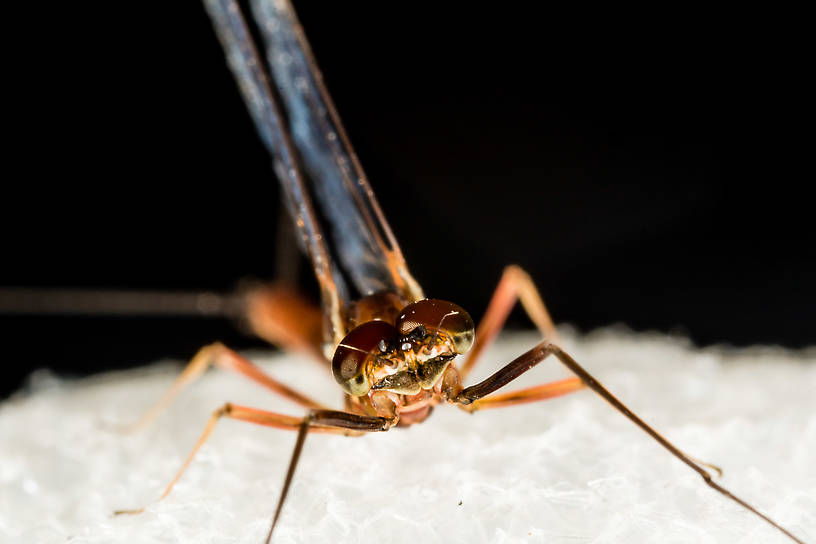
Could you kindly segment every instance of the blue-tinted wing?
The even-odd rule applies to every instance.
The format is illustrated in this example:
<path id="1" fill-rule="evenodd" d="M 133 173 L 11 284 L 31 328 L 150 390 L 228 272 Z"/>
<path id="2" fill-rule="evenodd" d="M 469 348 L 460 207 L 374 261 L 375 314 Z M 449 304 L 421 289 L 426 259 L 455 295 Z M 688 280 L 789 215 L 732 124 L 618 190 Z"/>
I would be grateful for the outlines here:
<path id="1" fill-rule="evenodd" d="M 399 293 L 413 301 L 423 297 L 421 289 L 409 272 L 396 240 L 379 206 L 351 145 L 323 81 L 302 29 L 289 0 L 251 0 L 252 10 L 267 47 L 267 58 L 275 85 L 286 107 L 293 141 L 299 152 L 324 216 L 328 220 L 336 254 L 346 274 L 363 295 L 385 290 Z"/>
<path id="2" fill-rule="evenodd" d="M 262 62 L 236 0 L 205 0 L 205 5 L 227 56 L 228 63 L 238 84 L 261 138 L 273 157 L 274 168 L 284 190 L 287 204 L 297 226 L 301 246 L 310 258 L 320 287 L 323 306 L 334 342 L 338 342 L 344 335 L 345 325 L 343 321 L 343 288 L 342 279 L 333 266 L 327 246 L 306 188 L 304 177 L 298 166 L 293 144 L 285 127 L 280 110 L 274 99 Z"/>

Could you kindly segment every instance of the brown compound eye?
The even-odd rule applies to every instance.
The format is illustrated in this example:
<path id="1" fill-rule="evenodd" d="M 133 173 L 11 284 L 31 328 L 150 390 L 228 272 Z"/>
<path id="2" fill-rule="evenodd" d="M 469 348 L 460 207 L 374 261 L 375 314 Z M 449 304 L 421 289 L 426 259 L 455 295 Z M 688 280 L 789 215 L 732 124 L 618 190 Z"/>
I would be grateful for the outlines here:
<path id="1" fill-rule="evenodd" d="M 364 396 L 371 388 L 368 372 L 371 360 L 383 352 L 381 348 L 392 345 L 396 340 L 397 332 L 394 326 L 384 321 L 370 321 L 359 325 L 349 332 L 337 347 L 332 360 L 332 370 L 335 380 L 342 386 L 345 391 L 354 396 Z"/>
<path id="2" fill-rule="evenodd" d="M 460 354 L 466 352 L 472 345 L 475 333 L 473 321 L 467 312 L 457 305 L 450 302 L 436 299 L 425 299 L 409 305 L 405 307 L 396 320 L 397 332 L 402 339 L 419 327 L 424 327 L 428 334 L 432 335 L 439 331 L 452 339 L 456 353 Z"/>

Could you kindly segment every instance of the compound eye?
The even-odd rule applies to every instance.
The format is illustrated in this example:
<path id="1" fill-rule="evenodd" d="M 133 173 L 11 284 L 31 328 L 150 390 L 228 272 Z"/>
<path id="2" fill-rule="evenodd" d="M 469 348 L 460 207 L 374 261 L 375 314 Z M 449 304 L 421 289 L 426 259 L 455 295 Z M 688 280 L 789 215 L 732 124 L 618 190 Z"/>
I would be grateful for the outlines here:
<path id="1" fill-rule="evenodd" d="M 373 359 L 382 354 L 382 347 L 391 345 L 395 342 L 397 335 L 396 330 L 393 325 L 383 321 L 372 321 L 361 324 L 350 331 L 337 347 L 332 360 L 332 371 L 335 379 L 345 391 L 354 396 L 364 396 L 371 388 L 369 373 Z"/>
<path id="2" fill-rule="evenodd" d="M 472 345 L 475 333 L 473 321 L 467 312 L 457 305 L 450 302 L 436 299 L 425 299 L 409 305 L 403 309 L 396 321 L 397 332 L 401 338 L 408 336 L 418 327 L 424 327 L 428 335 L 433 335 L 438 332 L 446 335 L 453 341 L 455 350 L 457 354 L 465 353 Z"/>

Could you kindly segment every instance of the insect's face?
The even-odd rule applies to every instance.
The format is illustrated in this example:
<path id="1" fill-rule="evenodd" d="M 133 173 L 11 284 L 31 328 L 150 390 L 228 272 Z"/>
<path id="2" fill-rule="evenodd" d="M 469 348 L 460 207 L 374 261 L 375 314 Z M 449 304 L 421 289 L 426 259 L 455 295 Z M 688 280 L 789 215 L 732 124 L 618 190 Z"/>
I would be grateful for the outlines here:
<path id="1" fill-rule="evenodd" d="M 352 329 L 339 345 L 333 357 L 332 367 L 335 380 L 350 394 L 356 396 L 366 395 L 370 390 L 382 390 L 409 395 L 432 389 L 439 380 L 452 359 L 468 350 L 474 340 L 474 324 L 467 312 L 455 304 L 443 300 L 428 299 L 407 305 L 398 316 L 394 324 L 383 321 L 369 321 Z"/>

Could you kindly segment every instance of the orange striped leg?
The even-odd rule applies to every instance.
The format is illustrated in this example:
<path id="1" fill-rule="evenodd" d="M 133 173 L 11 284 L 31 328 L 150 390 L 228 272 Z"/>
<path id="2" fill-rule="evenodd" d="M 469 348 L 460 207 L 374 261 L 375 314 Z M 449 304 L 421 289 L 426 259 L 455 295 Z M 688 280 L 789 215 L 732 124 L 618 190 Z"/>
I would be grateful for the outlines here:
<path id="1" fill-rule="evenodd" d="M 280 395 L 306 408 L 321 409 L 326 407 L 289 387 L 268 375 L 258 366 L 220 343 L 214 343 L 203 348 L 196 354 L 162 397 L 135 422 L 124 429 L 128 431 L 143 428 L 154 420 L 172 401 L 185 387 L 200 377 L 210 366 L 214 366 L 239 373 Z"/>
<path id="2" fill-rule="evenodd" d="M 162 493 L 159 500 L 166 497 L 187 469 L 197 453 L 211 435 L 220 419 L 224 417 L 284 430 L 300 430 L 302 435 L 308 432 L 315 432 L 341 434 L 348 436 L 358 436 L 366 432 L 387 431 L 395 421 L 389 418 L 364 416 L 345 412 L 320 409 L 310 411 L 306 417 L 296 417 L 227 403 L 213 413 L 200 437 L 179 470 Z M 114 514 L 140 514 L 144 509 L 117 510 Z M 304 439 L 299 436 L 299 444 L 295 446 L 297 455 Z M 294 466 L 290 462 L 290 472 L 294 473 Z M 293 456 L 293 464 L 297 462 L 297 456 Z M 289 475 L 286 480 L 292 480 Z"/>
<path id="3" fill-rule="evenodd" d="M 525 311 L 546 340 L 560 344 L 560 340 L 551 317 L 538 291 L 529 275 L 522 269 L 514 264 L 505 268 L 503 274 L 486 311 L 477 329 L 474 343 L 460 370 L 461 379 L 466 378 L 481 355 L 488 346 L 492 344 L 506 321 L 507 317 L 515 304 L 520 301 Z"/>

